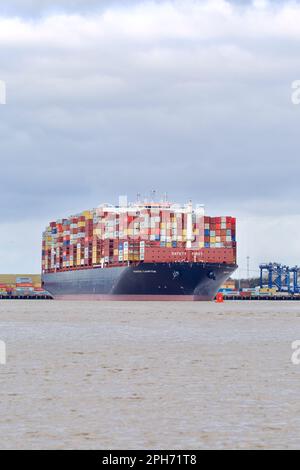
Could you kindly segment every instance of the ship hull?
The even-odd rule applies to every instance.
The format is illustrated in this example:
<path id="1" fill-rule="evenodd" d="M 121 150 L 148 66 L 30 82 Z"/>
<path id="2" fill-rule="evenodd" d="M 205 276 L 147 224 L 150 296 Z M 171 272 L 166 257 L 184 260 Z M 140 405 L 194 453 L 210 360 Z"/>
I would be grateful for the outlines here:
<path id="1" fill-rule="evenodd" d="M 72 270 L 53 273 L 42 274 L 43 287 L 56 299 L 65 300 L 144 300 L 168 301 L 167 300 L 189 301 L 193 300 L 198 301 L 212 300 L 222 284 L 236 269 L 237 265 L 198 263 L 141 263 L 137 265 L 114 267 Z"/>

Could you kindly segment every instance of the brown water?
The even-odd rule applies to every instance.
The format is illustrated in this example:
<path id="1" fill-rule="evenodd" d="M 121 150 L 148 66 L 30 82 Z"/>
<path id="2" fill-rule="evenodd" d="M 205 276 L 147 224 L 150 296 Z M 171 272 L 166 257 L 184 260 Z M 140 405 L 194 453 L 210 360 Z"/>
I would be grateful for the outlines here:
<path id="1" fill-rule="evenodd" d="M 291 342 L 300 338 L 300 302 L 229 302 L 222 304 L 194 302 L 170 303 L 15 301 L 1 301 L 0 306 L 0 339 L 7 342 L 7 365 L 0 365 L 0 448 L 74 448 L 78 449 L 187 448 L 300 448 L 300 367 L 291 363 Z"/>

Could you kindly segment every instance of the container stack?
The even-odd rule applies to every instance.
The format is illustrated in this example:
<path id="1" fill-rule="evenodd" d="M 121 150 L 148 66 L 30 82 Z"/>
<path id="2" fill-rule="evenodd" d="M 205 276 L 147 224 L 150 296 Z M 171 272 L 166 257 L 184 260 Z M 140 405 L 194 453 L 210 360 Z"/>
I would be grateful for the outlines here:
<path id="1" fill-rule="evenodd" d="M 90 268 L 97 266 L 113 266 L 131 263 L 148 262 L 201 262 L 236 263 L 236 220 L 232 217 L 209 217 L 204 215 L 204 210 L 200 206 L 193 210 L 190 202 L 183 206 L 167 203 L 138 203 L 128 206 L 111 206 L 106 204 L 92 210 L 88 210 L 67 219 L 60 219 L 49 224 L 43 235 L 42 260 L 42 272 L 52 272 L 62 270 Z"/>
<path id="2" fill-rule="evenodd" d="M 6 284 L 2 284 L 1 282 L 0 287 L 0 295 L 6 295 L 7 291 L 7 286 Z"/>
<path id="3" fill-rule="evenodd" d="M 204 248 L 221 248 L 232 247 L 235 242 L 236 232 L 236 219 L 232 217 L 204 217 Z"/>
<path id="4" fill-rule="evenodd" d="M 32 279 L 28 277 L 17 277 L 16 280 L 16 291 L 17 293 L 28 294 L 34 292 L 34 287 Z"/>
<path id="5" fill-rule="evenodd" d="M 41 279 L 40 275 L 14 275 L 10 274 L 8 275 L 2 274 L 0 277 L 0 296 L 32 296 L 42 294 L 46 294 L 44 290 L 41 286 Z"/>

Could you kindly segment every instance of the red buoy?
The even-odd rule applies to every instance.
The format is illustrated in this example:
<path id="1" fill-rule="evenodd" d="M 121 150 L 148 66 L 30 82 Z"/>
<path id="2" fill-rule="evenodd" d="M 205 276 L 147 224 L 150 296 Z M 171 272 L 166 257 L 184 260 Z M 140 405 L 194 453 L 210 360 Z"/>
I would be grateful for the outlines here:
<path id="1" fill-rule="evenodd" d="M 224 301 L 223 294 L 220 292 L 219 291 L 216 295 L 216 303 L 223 303 Z"/>

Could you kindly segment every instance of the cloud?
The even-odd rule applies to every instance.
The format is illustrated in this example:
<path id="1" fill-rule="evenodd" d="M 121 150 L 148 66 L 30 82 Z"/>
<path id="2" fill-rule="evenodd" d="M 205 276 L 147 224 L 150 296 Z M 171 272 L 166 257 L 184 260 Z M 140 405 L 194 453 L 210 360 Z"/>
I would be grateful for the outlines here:
<path id="1" fill-rule="evenodd" d="M 94 11 L 102 11 L 107 8 L 111 8 L 120 5 L 120 0 L 64 0 L 11 0 L 8 2 L 2 2 L 0 5 L 0 14 L 4 16 L 17 16 L 34 17 L 34 18 L 60 12 L 60 13 L 65 12 L 69 13 L 72 12 L 80 12 L 82 13 Z M 137 4 L 140 0 L 122 0 L 122 5 L 127 6 Z"/>
<path id="2" fill-rule="evenodd" d="M 17 1 L 11 4 L 19 15 L 15 17 L 13 10 L 0 17 L 0 78 L 7 83 L 7 106 L 0 106 L 0 156 L 2 168 L 0 175 L 0 207 L 5 230 L 23 227 L 29 242 L 38 250 L 30 229 L 48 220 L 97 205 L 103 200 L 116 201 L 119 194 L 126 193 L 133 199 L 137 192 L 147 193 L 155 187 L 158 193 L 168 191 L 173 199 L 185 201 L 189 198 L 207 204 L 210 213 L 228 213 L 260 220 L 265 216 L 276 218 L 282 212 L 293 219 L 298 230 L 299 171 L 298 146 L 300 108 L 291 104 L 291 82 L 299 77 L 300 5 L 294 2 L 238 2 L 185 0 L 156 2 L 106 2 L 98 9 L 95 2 L 74 2 L 71 9 L 60 2 L 60 9 L 38 8 L 34 2 L 23 2 L 23 11 Z M 18 270 L 15 260 L 8 261 L 4 253 L 7 269 Z M 269 224 L 269 240 L 278 225 Z M 270 242 L 270 258 L 279 246 Z"/>

